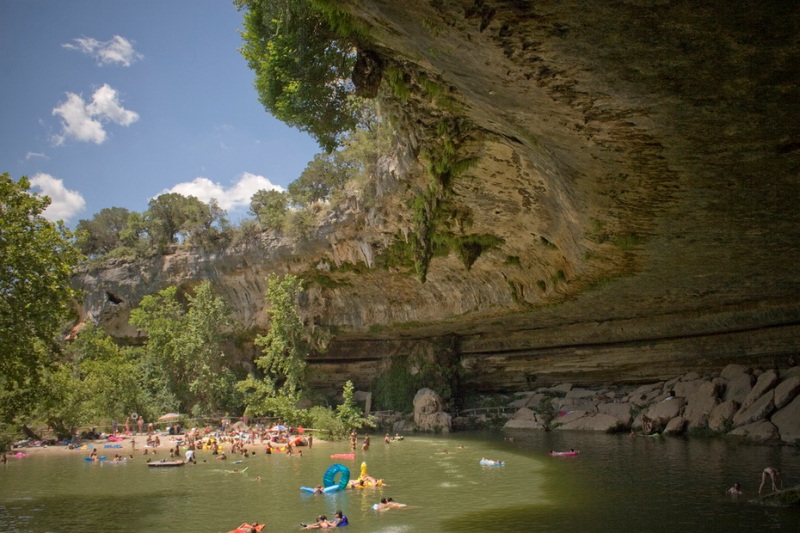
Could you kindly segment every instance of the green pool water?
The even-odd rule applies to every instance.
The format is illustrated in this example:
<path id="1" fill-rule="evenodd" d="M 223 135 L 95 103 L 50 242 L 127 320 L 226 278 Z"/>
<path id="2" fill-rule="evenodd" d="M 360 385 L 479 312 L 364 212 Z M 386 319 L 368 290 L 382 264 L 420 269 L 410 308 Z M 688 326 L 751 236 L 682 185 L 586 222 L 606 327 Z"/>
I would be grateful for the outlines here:
<path id="1" fill-rule="evenodd" d="M 384 445 L 382 435 L 373 435 L 371 450 L 357 453 L 355 460 L 330 459 L 330 454 L 351 452 L 347 443 L 319 443 L 301 456 L 266 455 L 259 446 L 256 454 L 240 463 L 216 461 L 208 452 L 198 452 L 198 464 L 175 468 L 149 468 L 140 454 L 121 466 L 83 462 L 84 450 L 56 456 L 32 455 L 0 467 L 0 531 L 39 532 L 86 532 L 114 530 L 128 532 L 225 532 L 248 520 L 266 523 L 268 532 L 300 531 L 300 522 L 310 522 L 318 515 L 343 510 L 350 520 L 348 532 L 620 531 L 713 531 L 800 530 L 800 512 L 796 509 L 766 509 L 747 502 L 757 492 L 762 468 L 768 464 L 783 469 L 787 486 L 800 483 L 800 450 L 787 447 L 743 446 L 720 439 L 655 439 L 577 432 L 457 433 L 446 437 L 408 436 L 402 441 Z M 361 463 L 366 461 L 369 474 L 386 480 L 387 487 L 314 495 L 300 491 L 300 487 L 321 484 L 326 469 L 336 462 L 346 465 L 357 478 Z M 409 507 L 378 513 L 371 507 L 382 497 L 391 497 Z M 578 458 L 550 458 L 549 450 L 580 449 Z M 735 481 L 742 483 L 746 497 L 733 499 L 724 492 Z M 478 464 L 482 457 L 505 461 L 505 466 L 493 467 Z"/>

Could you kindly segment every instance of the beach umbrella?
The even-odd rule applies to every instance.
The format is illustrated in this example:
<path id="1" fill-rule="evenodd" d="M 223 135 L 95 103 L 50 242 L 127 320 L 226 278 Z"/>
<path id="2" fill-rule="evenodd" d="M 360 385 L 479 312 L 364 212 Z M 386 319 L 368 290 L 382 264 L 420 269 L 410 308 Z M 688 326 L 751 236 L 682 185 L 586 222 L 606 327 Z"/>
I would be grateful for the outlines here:
<path id="1" fill-rule="evenodd" d="M 283 431 L 287 430 L 287 427 L 284 425 L 276 425 L 271 428 L 271 431 Z"/>
<path id="2" fill-rule="evenodd" d="M 181 418 L 181 415 L 176 413 L 168 413 L 159 417 L 160 422 L 161 421 L 168 420 L 172 420 L 176 419 Z"/>

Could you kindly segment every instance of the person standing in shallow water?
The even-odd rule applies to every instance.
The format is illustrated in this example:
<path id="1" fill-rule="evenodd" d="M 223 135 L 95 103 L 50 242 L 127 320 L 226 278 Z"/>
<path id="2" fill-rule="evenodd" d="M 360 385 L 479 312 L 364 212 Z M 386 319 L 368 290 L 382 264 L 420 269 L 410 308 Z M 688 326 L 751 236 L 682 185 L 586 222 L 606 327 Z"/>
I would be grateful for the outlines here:
<path id="1" fill-rule="evenodd" d="M 773 492 L 779 490 L 776 482 L 780 481 L 780 485 L 782 489 L 782 483 L 781 474 L 779 470 L 773 467 L 766 467 L 762 473 L 762 478 L 761 483 L 759 487 L 759 494 L 761 494 L 763 488 L 766 483 L 768 476 L 771 480 Z"/>

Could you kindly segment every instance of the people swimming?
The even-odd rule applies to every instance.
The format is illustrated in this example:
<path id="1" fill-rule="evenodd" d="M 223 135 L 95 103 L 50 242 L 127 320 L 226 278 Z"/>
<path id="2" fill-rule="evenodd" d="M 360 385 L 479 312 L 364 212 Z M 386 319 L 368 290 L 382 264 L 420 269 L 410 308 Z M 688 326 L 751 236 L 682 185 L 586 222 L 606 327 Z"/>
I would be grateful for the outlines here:
<path id="1" fill-rule="evenodd" d="M 325 515 L 318 516 L 315 523 L 311 524 L 306 524 L 301 522 L 301 527 L 306 529 L 334 528 L 347 526 L 349 523 L 347 516 L 343 514 L 342 510 L 337 510 L 334 516 L 333 520 L 328 520 Z"/>
<path id="2" fill-rule="evenodd" d="M 735 482 L 732 487 L 729 488 L 726 492 L 729 494 L 733 496 L 739 496 L 743 494 L 740 483 L 736 482 Z"/>

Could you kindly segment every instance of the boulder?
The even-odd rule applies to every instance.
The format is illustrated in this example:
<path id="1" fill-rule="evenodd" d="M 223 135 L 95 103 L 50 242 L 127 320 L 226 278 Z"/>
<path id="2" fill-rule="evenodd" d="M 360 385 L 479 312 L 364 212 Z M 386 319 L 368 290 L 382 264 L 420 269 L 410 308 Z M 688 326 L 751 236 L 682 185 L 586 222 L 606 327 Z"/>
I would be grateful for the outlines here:
<path id="1" fill-rule="evenodd" d="M 753 442 L 760 443 L 764 443 L 773 442 L 779 440 L 779 433 L 778 428 L 769 421 L 765 420 L 761 420 L 739 427 L 730 432 L 729 435 L 743 437 Z"/>
<path id="2" fill-rule="evenodd" d="M 566 393 L 572 390 L 573 386 L 572 384 L 564 383 L 550 388 L 549 390 L 555 392 Z"/>
<path id="3" fill-rule="evenodd" d="M 584 416 L 558 426 L 554 429 L 561 430 L 582 430 L 612 432 L 617 431 L 624 428 L 620 421 L 614 416 L 602 414 L 596 414 L 592 416 Z"/>
<path id="4" fill-rule="evenodd" d="M 752 389 L 754 378 L 751 374 L 741 373 L 730 378 L 726 378 L 728 382 L 725 391 L 723 398 L 724 401 L 732 400 L 741 405 Z"/>
<path id="5" fill-rule="evenodd" d="M 540 421 L 538 417 L 531 409 L 525 408 L 520 408 L 515 414 L 503 427 L 506 429 L 545 429 L 544 424 Z"/>
<path id="6" fill-rule="evenodd" d="M 773 388 L 778 383 L 778 374 L 773 370 L 769 370 L 760 374 L 753 388 L 742 403 L 742 408 L 746 409 L 765 394 L 764 393 Z"/>
<path id="7" fill-rule="evenodd" d="M 632 421 L 631 408 L 631 404 L 627 403 L 602 403 L 597 406 L 598 413 L 613 416 L 625 427 L 629 427 Z"/>
<path id="8" fill-rule="evenodd" d="M 699 379 L 688 381 L 680 381 L 675 384 L 674 389 L 676 396 L 681 397 L 687 398 L 695 394 L 696 392 L 706 381 Z M 693 375 L 696 373 L 690 373 Z"/>
<path id="9" fill-rule="evenodd" d="M 733 418 L 733 426 L 737 427 L 752 423 L 763 419 L 770 415 L 774 410 L 773 398 L 775 392 L 771 390 L 759 398 L 747 408 L 742 405 Z"/>
<path id="10" fill-rule="evenodd" d="M 717 405 L 711 412 L 708 419 L 708 427 L 712 430 L 718 432 L 722 432 L 727 430 L 729 424 L 732 424 L 733 417 L 739 409 L 739 404 L 732 400 L 727 400 Z"/>
<path id="11" fill-rule="evenodd" d="M 566 394 L 565 398 L 582 398 L 580 399 L 589 398 L 597 398 L 599 392 L 587 389 L 573 388 Z"/>
<path id="12" fill-rule="evenodd" d="M 720 372 L 720 376 L 728 381 L 730 381 L 735 378 L 743 374 L 749 374 L 749 369 L 743 365 L 737 364 L 729 364 Z"/>
<path id="13" fill-rule="evenodd" d="M 771 418 L 771 422 L 777 427 L 781 440 L 786 443 L 796 445 L 800 444 L 800 396 L 796 396 L 790 403 L 774 414 Z"/>
<path id="14" fill-rule="evenodd" d="M 645 415 L 653 421 L 654 427 L 664 427 L 668 421 L 679 415 L 685 404 L 685 398 L 678 397 L 673 399 L 657 403 L 652 405 L 646 410 Z"/>
<path id="15" fill-rule="evenodd" d="M 451 416 L 447 413 L 443 411 L 443 403 L 440 396 L 434 391 L 428 388 L 423 388 L 418 391 L 413 400 L 414 412 L 414 421 L 420 431 L 438 431 L 449 432 L 452 424 Z"/>
<path id="16" fill-rule="evenodd" d="M 584 417 L 594 414 L 583 410 L 577 411 L 570 411 L 563 414 L 559 414 L 552 422 L 554 426 L 558 425 L 559 426 L 567 424 Z"/>
<path id="17" fill-rule="evenodd" d="M 657 397 L 661 392 L 663 385 L 660 381 L 659 383 L 644 385 L 638 388 L 629 395 L 626 400 L 627 401 L 639 407 L 645 406 L 651 403 L 653 399 Z"/>
<path id="18" fill-rule="evenodd" d="M 780 409 L 786 405 L 796 397 L 800 391 L 800 375 L 796 375 L 785 379 L 775 387 L 775 392 L 774 403 L 776 409 Z"/>
<path id="19" fill-rule="evenodd" d="M 687 398 L 687 405 L 683 415 L 690 429 L 706 427 L 708 424 L 708 419 L 711 412 L 719 403 L 717 396 L 717 384 L 708 381 L 703 383 L 691 396 Z"/>
<path id="20" fill-rule="evenodd" d="M 677 416 L 669 421 L 664 429 L 663 434 L 668 435 L 678 435 L 683 434 L 685 430 L 687 425 L 687 420 L 682 416 Z"/>

